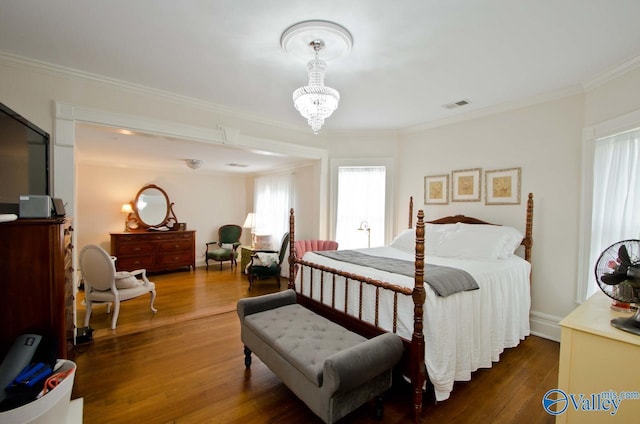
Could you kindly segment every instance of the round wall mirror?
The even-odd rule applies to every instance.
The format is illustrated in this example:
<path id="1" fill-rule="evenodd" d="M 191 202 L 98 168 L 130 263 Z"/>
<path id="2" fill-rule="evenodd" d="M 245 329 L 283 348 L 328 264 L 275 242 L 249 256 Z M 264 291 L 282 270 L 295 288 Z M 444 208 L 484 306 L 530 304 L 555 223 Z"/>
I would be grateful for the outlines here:
<path id="1" fill-rule="evenodd" d="M 135 220 L 140 229 L 150 229 L 168 226 L 170 221 L 176 222 L 177 220 L 173 211 L 173 203 L 170 203 L 168 196 L 164 190 L 155 185 L 146 185 L 138 192 L 132 206 L 135 214 Z M 134 225 L 129 226 L 134 228 Z"/>

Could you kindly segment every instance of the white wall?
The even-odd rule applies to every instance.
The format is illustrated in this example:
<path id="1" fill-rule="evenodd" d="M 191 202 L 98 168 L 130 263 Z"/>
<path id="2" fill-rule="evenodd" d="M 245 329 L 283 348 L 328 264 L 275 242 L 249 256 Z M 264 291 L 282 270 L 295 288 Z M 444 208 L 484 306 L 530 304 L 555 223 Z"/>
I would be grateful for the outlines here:
<path id="1" fill-rule="evenodd" d="M 491 222 L 514 226 L 524 232 L 527 193 L 533 192 L 535 204 L 533 229 L 532 276 L 532 331 L 554 338 L 559 334 L 554 325 L 575 307 L 574 298 L 576 286 L 578 223 L 581 130 L 583 125 L 583 96 L 574 96 L 455 124 L 404 135 L 400 144 L 398 179 L 397 216 L 406 217 L 408 197 L 414 196 L 414 210 L 424 209 L 427 220 L 456 213 L 472 216 Z M 484 176 L 481 202 L 451 202 L 447 205 L 424 205 L 423 178 L 427 175 L 446 174 L 458 169 L 479 168 L 485 170 L 511 168 L 522 167 L 522 192 L 520 205 L 484 205 Z M 405 219 L 397 219 L 397 230 L 406 228 Z"/>
<path id="2" fill-rule="evenodd" d="M 319 164 L 316 164 L 294 170 L 294 187 L 295 193 L 293 201 L 293 207 L 295 215 L 295 240 L 312 239 L 321 238 L 318 224 L 320 213 L 320 205 L 318 195 L 318 182 Z"/>

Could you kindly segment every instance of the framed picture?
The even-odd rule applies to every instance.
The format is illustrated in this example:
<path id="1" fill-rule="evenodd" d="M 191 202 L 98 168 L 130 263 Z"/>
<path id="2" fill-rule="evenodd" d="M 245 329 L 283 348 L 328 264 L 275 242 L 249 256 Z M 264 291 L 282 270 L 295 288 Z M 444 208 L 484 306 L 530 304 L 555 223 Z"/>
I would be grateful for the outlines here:
<path id="1" fill-rule="evenodd" d="M 520 204 L 521 190 L 521 168 L 515 168 L 505 169 L 485 171 L 485 191 L 486 195 L 485 200 L 485 205 L 493 205 Z"/>
<path id="2" fill-rule="evenodd" d="M 436 175 L 432 176 L 424 176 L 424 204 L 448 204 L 449 200 L 448 198 L 449 190 L 449 175 Z"/>
<path id="3" fill-rule="evenodd" d="M 456 170 L 451 172 L 452 180 L 452 202 L 473 202 L 481 200 L 481 184 L 480 180 L 481 176 L 481 168 L 473 168 L 475 169 Z"/>

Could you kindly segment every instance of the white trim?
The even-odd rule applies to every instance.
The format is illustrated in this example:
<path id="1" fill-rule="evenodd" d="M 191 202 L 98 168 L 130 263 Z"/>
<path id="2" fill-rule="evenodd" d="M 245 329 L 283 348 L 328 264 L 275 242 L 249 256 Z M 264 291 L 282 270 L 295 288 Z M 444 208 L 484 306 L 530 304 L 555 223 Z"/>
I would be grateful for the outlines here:
<path id="1" fill-rule="evenodd" d="M 200 109 L 243 120 L 298 132 L 308 133 L 308 125 L 295 125 L 267 119 L 263 117 L 249 114 L 245 111 L 238 110 L 222 105 L 162 90 L 96 74 L 33 59 L 2 52 L 0 52 L 0 65 L 58 77 L 73 78 L 92 81 L 127 91 L 150 96 L 158 97 L 196 107 Z"/>
<path id="2" fill-rule="evenodd" d="M 560 342 L 561 330 L 559 323 L 563 318 L 535 311 L 531 311 L 530 316 L 530 320 L 531 334 L 540 337 L 558 342 Z"/>
<path id="3" fill-rule="evenodd" d="M 431 129 L 493 115 L 519 109 L 573 96 L 583 94 L 583 89 L 579 86 L 575 85 L 566 88 L 525 98 L 503 103 L 498 105 L 475 109 L 465 113 L 403 128 L 398 130 L 399 134 L 404 135 L 419 133 L 425 130 Z"/>
<path id="4" fill-rule="evenodd" d="M 588 275 L 592 272 L 589 268 L 591 237 L 593 182 L 593 170 L 595 143 L 602 138 L 609 137 L 640 127 L 640 109 L 627 114 L 605 121 L 583 129 L 581 184 L 581 194 L 579 220 L 580 228 L 578 250 L 578 265 L 576 287 L 576 303 L 580 304 L 586 300 Z"/>
<path id="5" fill-rule="evenodd" d="M 593 90 L 607 83 L 608 82 L 616 79 L 623 75 L 640 67 L 640 56 L 631 59 L 583 83 L 584 90 L 589 91 Z"/>
<path id="6" fill-rule="evenodd" d="M 147 133 L 216 144 L 227 144 L 226 129 L 221 126 L 215 129 L 191 126 L 169 121 L 152 119 L 143 117 L 100 110 L 87 107 L 59 102 L 55 102 L 55 119 L 61 119 L 128 129 Z M 231 144 L 235 144 L 235 140 L 231 140 Z"/>

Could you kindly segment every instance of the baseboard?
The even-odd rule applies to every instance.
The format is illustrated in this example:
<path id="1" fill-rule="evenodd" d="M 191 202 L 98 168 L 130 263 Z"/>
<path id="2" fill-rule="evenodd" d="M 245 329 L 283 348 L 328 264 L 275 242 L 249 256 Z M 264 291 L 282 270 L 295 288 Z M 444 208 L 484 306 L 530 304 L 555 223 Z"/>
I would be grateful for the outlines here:
<path id="1" fill-rule="evenodd" d="M 559 323 L 563 318 L 555 316 L 534 311 L 530 312 L 530 324 L 531 334 L 547 339 L 560 342 L 560 332 L 561 334 Z"/>

